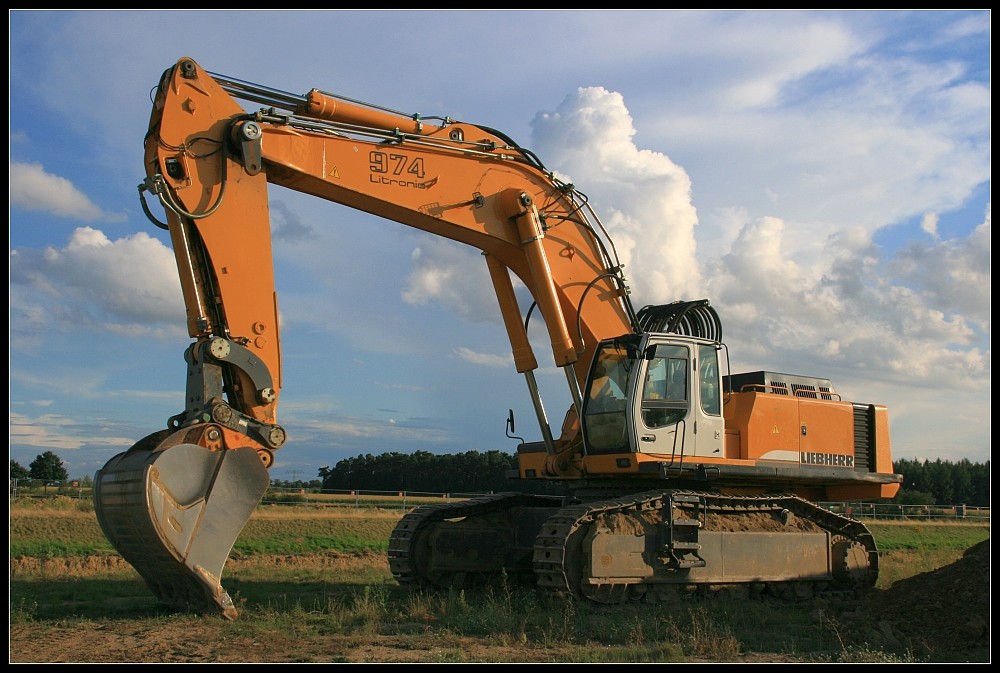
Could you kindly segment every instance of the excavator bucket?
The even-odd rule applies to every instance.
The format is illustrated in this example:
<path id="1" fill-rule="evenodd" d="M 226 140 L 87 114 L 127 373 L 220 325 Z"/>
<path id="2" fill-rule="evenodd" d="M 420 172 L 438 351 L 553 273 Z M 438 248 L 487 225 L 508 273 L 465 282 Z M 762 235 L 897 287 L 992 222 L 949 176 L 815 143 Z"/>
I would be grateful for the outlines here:
<path id="1" fill-rule="evenodd" d="M 145 438 L 127 451 L 112 458 L 95 476 L 94 499 L 97 518 L 105 535 L 126 561 L 135 568 L 159 600 L 177 610 L 220 614 L 229 619 L 236 619 L 237 611 L 231 598 L 221 585 L 221 573 L 234 543 L 269 485 L 268 472 L 255 450 L 249 447 L 214 451 L 191 443 L 171 443 L 171 439 L 183 434 L 164 431 Z"/>

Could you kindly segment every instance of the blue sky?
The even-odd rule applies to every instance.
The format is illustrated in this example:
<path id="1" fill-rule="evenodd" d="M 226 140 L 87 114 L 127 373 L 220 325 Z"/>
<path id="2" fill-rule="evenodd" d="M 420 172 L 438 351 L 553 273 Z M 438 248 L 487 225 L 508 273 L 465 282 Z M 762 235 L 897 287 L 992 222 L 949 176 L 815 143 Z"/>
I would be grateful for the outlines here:
<path id="1" fill-rule="evenodd" d="M 827 377 L 846 400 L 888 405 L 896 458 L 986 461 L 990 459 L 991 293 L 990 15 L 988 11 L 398 11 L 10 11 L 10 453 L 24 467 L 46 450 L 61 456 L 72 478 L 88 474 L 183 410 L 187 333 L 169 239 L 143 217 L 138 196 L 151 92 L 162 72 L 186 55 L 211 71 L 297 94 L 316 88 L 398 110 L 460 119 L 503 131 L 588 195 L 624 258 L 636 305 L 706 297 L 719 309 L 734 371 L 768 370 Z M 515 410 L 519 436 L 540 438 L 523 378 L 517 373 L 479 252 L 354 210 L 272 187 L 273 240 L 282 325 L 284 380 L 278 419 L 291 437 L 272 468 L 273 479 L 311 478 L 343 458 L 391 451 L 516 450 L 504 433 L 508 408 Z M 563 375 L 552 365 L 544 334 L 533 335 L 541 367 L 537 374 L 546 410 L 556 430 L 570 402 Z"/>

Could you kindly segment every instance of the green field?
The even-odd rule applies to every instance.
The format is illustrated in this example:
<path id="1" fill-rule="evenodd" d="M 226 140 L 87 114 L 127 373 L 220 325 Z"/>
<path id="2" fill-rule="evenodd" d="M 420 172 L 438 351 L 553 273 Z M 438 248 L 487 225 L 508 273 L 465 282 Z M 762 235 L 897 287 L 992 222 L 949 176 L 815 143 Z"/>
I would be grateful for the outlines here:
<path id="1" fill-rule="evenodd" d="M 541 661 L 577 662 L 642 661 L 826 661 L 907 662 L 988 660 L 989 652 L 972 643 L 934 642 L 918 637 L 889 637 L 876 627 L 852 637 L 849 623 L 866 623 L 856 607 L 718 599 L 667 606 L 627 605 L 614 607 L 543 602 L 530 588 L 502 587 L 476 592 L 422 593 L 402 590 L 391 576 L 385 553 L 389 536 L 402 511 L 277 506 L 258 508 L 236 542 L 221 581 L 241 610 L 237 622 L 170 613 L 158 604 L 133 569 L 124 563 L 106 540 L 87 505 L 67 499 L 48 508 L 13 505 L 10 516 L 12 661 L 113 661 L 141 656 L 134 661 Z M 966 550 L 990 537 L 986 524 L 869 522 L 881 553 L 881 571 L 876 591 L 891 595 L 894 585 L 957 562 Z M 150 653 L 113 656 L 105 639 L 125 629 L 168 641 Z M 77 638 L 76 646 L 42 655 L 40 648 L 44 638 Z M 245 638 L 271 644 L 245 652 L 221 646 Z M 194 632 L 205 632 L 204 638 L 189 642 Z"/>

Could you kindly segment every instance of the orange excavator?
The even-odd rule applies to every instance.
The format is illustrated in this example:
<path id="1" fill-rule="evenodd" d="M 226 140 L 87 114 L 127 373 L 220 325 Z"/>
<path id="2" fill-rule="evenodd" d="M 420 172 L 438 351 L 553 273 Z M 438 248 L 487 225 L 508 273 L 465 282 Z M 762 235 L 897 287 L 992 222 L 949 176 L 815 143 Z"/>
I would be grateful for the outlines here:
<path id="1" fill-rule="evenodd" d="M 545 593 L 604 603 L 669 600 L 695 592 L 726 590 L 745 596 L 764 593 L 787 597 L 864 591 L 876 583 L 879 556 L 874 538 L 863 524 L 815 503 L 892 498 L 902 482 L 892 467 L 888 413 L 883 405 L 844 401 L 828 379 L 766 371 L 731 373 L 720 318 L 707 299 L 635 307 L 613 243 L 585 195 L 550 172 L 535 155 L 495 129 L 454 120 L 405 114 L 313 89 L 302 96 L 205 71 L 191 58 L 183 58 L 161 75 L 145 142 L 145 177 L 138 190 L 147 218 L 169 233 L 179 271 L 190 337 L 184 410 L 96 472 L 94 496 L 98 520 L 106 536 L 161 601 L 179 610 L 238 616 L 220 578 L 233 545 L 269 485 L 269 469 L 288 438 L 276 415 L 282 382 L 277 295 L 274 284 L 268 192 L 271 184 L 314 196 L 471 246 L 483 254 L 512 350 L 514 369 L 525 377 L 541 439 L 518 444 L 512 491 L 415 509 L 402 516 L 388 542 L 389 567 L 400 584 L 430 589 L 482 585 L 516 576 Z M 535 308 L 547 331 L 554 365 L 564 370 L 572 402 L 557 433 L 549 423 L 534 375 L 538 363 L 526 329 Z M 514 291 L 515 276 L 527 288 L 533 304 L 525 312 Z M 538 481 L 560 482 L 559 495 L 545 494 Z M 166 212 L 163 222 L 148 207 L 154 195 Z M 238 100 L 263 107 L 248 112 Z"/>

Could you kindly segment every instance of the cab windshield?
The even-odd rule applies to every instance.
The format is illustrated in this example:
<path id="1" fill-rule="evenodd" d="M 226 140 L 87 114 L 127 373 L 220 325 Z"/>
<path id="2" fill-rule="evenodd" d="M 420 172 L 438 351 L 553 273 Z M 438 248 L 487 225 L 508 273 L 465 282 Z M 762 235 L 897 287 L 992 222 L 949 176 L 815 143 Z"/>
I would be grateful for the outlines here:
<path id="1" fill-rule="evenodd" d="M 609 344 L 602 347 L 597 353 L 591 373 L 587 393 L 584 400 L 584 413 L 583 422 L 588 451 L 593 453 L 626 450 L 628 444 L 626 430 L 627 395 L 629 374 L 636 361 L 629 358 L 626 350 L 613 344 Z"/>

